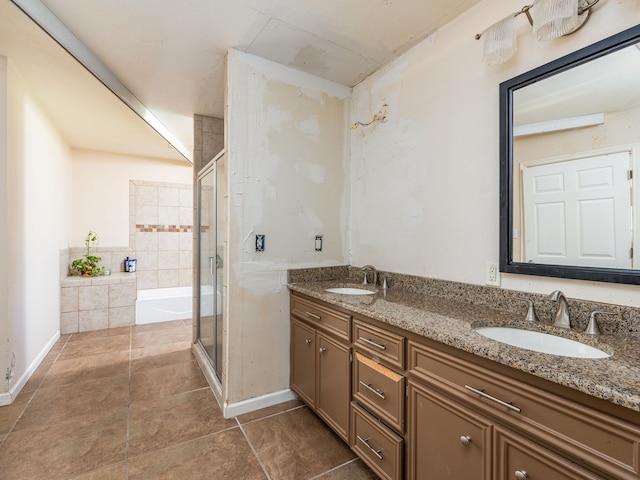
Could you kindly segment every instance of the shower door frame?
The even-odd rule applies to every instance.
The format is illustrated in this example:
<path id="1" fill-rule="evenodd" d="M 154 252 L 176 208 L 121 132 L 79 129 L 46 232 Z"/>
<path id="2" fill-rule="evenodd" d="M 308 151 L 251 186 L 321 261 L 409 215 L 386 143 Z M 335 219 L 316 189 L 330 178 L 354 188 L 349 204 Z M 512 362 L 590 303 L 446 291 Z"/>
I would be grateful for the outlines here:
<path id="1" fill-rule="evenodd" d="M 201 278 L 201 180 L 212 171 L 214 180 L 212 198 L 214 199 L 213 222 L 212 229 L 215 233 L 216 255 L 218 242 L 224 240 L 218 238 L 217 232 L 218 210 L 218 168 L 217 163 L 227 152 L 223 150 L 198 172 L 195 179 L 194 200 L 195 209 L 194 222 L 194 248 L 193 297 L 193 352 L 200 366 L 220 405 L 222 405 L 222 383 L 224 372 L 223 364 L 219 366 L 220 378 L 217 374 L 214 363 L 200 341 L 200 324 L 201 302 L 200 298 Z M 219 340 L 222 351 L 220 356 L 222 364 L 225 358 L 224 323 L 226 319 L 226 312 L 222 307 L 222 330 L 220 339 L 215 338 L 216 344 Z M 223 293 L 223 285 L 217 285 L 217 276 L 214 272 L 214 314 L 218 315 L 217 294 L 218 287 Z M 223 269 L 227 258 L 222 258 Z M 225 302 L 221 301 L 223 308 Z"/>

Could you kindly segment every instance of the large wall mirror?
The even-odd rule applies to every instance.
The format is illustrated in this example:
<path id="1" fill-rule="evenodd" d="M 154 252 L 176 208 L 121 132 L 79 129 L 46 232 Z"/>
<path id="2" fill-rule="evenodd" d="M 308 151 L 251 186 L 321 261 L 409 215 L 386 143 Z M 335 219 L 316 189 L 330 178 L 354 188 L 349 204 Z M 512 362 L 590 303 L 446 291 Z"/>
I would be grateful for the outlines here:
<path id="1" fill-rule="evenodd" d="M 640 26 L 636 26 L 574 53 L 502 83 L 500 89 L 500 268 L 503 272 L 633 284 L 640 284 L 640 190 L 637 186 L 640 162 Z"/>

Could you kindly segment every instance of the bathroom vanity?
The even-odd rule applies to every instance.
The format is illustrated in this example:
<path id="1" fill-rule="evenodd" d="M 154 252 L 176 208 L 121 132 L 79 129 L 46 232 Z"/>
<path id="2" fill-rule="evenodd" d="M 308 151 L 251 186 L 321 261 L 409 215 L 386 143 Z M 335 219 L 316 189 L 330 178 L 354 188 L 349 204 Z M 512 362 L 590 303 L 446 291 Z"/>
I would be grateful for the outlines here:
<path id="1" fill-rule="evenodd" d="M 473 331 L 476 326 L 503 325 L 549 330 L 553 327 L 525 325 L 521 318 L 510 313 L 443 298 L 390 289 L 370 295 L 346 295 L 325 292 L 327 288 L 347 285 L 333 280 L 291 284 L 291 388 L 327 423 L 380 478 L 421 480 L 453 478 L 512 480 L 537 479 L 640 479 L 640 360 L 637 355 L 640 345 L 638 337 L 605 336 L 596 339 L 571 332 L 565 333 L 607 351 L 613 355 L 604 359 L 580 359 L 533 352 L 490 340 Z"/>

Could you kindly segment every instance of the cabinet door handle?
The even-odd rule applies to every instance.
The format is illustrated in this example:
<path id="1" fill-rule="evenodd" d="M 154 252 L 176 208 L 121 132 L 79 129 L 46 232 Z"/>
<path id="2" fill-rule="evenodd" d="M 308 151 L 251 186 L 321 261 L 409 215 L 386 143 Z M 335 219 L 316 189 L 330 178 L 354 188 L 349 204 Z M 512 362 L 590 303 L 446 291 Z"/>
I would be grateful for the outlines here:
<path id="1" fill-rule="evenodd" d="M 472 439 L 472 437 L 470 436 L 461 436 L 460 439 L 461 443 L 466 447 L 470 446 Z"/>
<path id="2" fill-rule="evenodd" d="M 521 412 L 521 409 L 518 407 L 513 405 L 512 402 L 507 402 L 490 395 L 484 392 L 484 389 L 477 389 L 471 386 L 465 385 L 465 388 L 481 396 L 499 404 L 512 410 L 517 412 Z"/>
<path id="3" fill-rule="evenodd" d="M 370 339 L 363 337 L 359 337 L 359 340 L 364 342 L 370 345 L 382 350 L 386 350 L 386 346 L 384 344 L 380 344 Z"/>
<path id="4" fill-rule="evenodd" d="M 305 339 L 306 344 L 308 345 L 312 343 L 312 340 L 310 339 Z"/>
<path id="5" fill-rule="evenodd" d="M 522 471 L 517 471 L 515 472 L 515 476 L 516 480 L 524 480 L 528 479 L 528 475 L 526 471 L 520 470 Z"/>
<path id="6" fill-rule="evenodd" d="M 374 388 L 373 388 L 371 384 L 367 384 L 362 381 L 359 381 L 359 384 L 363 386 L 376 395 L 380 398 L 382 399 L 386 399 L 384 392 L 380 392 L 380 391 Z"/>
<path id="7" fill-rule="evenodd" d="M 307 315 L 317 320 L 321 320 L 322 317 L 321 316 L 316 314 L 312 312 L 308 312 L 307 310 Z"/>
<path id="8" fill-rule="evenodd" d="M 323 353 L 327 351 L 327 349 L 323 347 L 320 347 L 319 350 L 320 353 Z"/>
<path id="9" fill-rule="evenodd" d="M 376 450 L 373 448 L 371 446 L 368 442 L 369 442 L 369 439 L 364 439 L 360 436 L 358 434 L 357 438 L 375 455 L 381 460 L 383 460 L 383 456 L 379 453 L 383 450 Z"/>

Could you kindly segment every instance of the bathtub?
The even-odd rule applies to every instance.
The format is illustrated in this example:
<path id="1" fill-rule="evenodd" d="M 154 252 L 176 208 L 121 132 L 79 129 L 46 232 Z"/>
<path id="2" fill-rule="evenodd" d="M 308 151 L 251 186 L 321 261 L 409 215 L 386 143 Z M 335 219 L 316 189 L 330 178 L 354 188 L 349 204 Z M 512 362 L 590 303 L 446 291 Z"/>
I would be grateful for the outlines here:
<path id="1" fill-rule="evenodd" d="M 192 304 L 193 300 L 192 291 L 192 287 L 177 287 L 173 288 L 165 288 L 142 290 L 137 290 L 137 298 L 135 304 L 135 324 L 144 324 L 192 318 Z M 203 305 L 202 315 L 210 315 L 213 311 L 213 288 L 208 290 L 204 289 L 202 297 Z M 220 292 L 217 292 L 218 315 L 221 313 L 221 297 Z M 205 305 L 210 305 L 208 310 Z"/>

